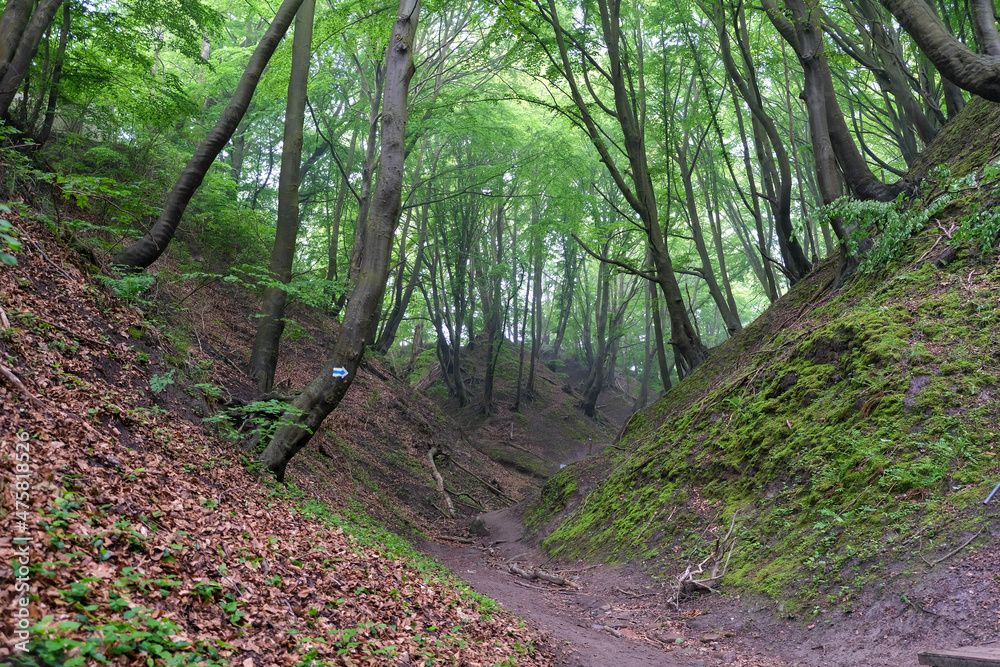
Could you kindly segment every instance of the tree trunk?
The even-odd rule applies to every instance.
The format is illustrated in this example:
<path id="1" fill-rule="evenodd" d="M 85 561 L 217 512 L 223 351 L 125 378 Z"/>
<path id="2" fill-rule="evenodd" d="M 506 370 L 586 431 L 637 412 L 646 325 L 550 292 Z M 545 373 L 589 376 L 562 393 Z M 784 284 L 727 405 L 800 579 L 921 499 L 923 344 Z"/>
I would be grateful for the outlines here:
<path id="1" fill-rule="evenodd" d="M 350 186 L 349 179 L 352 170 L 357 141 L 357 131 L 353 131 L 351 137 L 348 158 L 344 168 L 345 173 L 341 175 L 340 183 L 334 206 L 333 217 L 328 230 L 327 267 L 326 280 L 333 282 L 339 277 L 339 245 L 340 231 L 343 209 Z M 343 304 L 343 292 L 335 295 L 331 292 L 329 303 L 337 315 Z"/>
<path id="2" fill-rule="evenodd" d="M 575 286 L 576 272 L 578 268 L 577 250 L 578 244 L 569 237 L 565 235 L 562 240 L 563 248 L 564 275 L 562 284 L 560 288 L 558 303 L 558 314 L 556 335 L 553 346 L 553 357 L 558 359 L 572 309 Z"/>
<path id="3" fill-rule="evenodd" d="M 33 0 L 10 0 L 6 5 L 0 20 L 0 81 L 4 78 L 11 63 L 30 19 L 34 4 Z"/>
<path id="4" fill-rule="evenodd" d="M 70 5 L 63 6 L 63 18 L 57 55 L 52 70 L 48 100 L 42 125 L 36 138 L 36 143 L 39 147 L 43 147 L 50 137 L 54 122 L 61 72 L 71 26 L 71 16 Z"/>
<path id="5" fill-rule="evenodd" d="M 746 79 L 739 71 L 731 52 L 730 42 L 723 15 L 715 20 L 724 65 L 728 76 L 750 109 L 752 116 L 752 129 L 755 139 L 755 147 L 765 178 L 765 187 L 771 186 L 771 198 L 779 246 L 786 273 L 793 284 L 804 277 L 812 267 L 796 237 L 791 220 L 791 167 L 786 149 L 773 120 L 765 111 L 757 80 L 755 68 L 746 39 L 746 19 L 741 13 L 735 17 L 737 22 L 741 59 L 747 74 Z M 764 246 L 763 229 L 759 224 L 758 231 L 761 254 L 765 263 L 768 261 Z M 769 151 L 764 150 L 764 134 L 774 152 L 773 159 Z M 777 178 L 776 189 L 773 182 L 773 177 Z M 721 2 L 717 10 L 722 11 Z"/>
<path id="6" fill-rule="evenodd" d="M 572 97 L 592 142 L 620 191 L 641 220 L 650 244 L 657 281 L 663 293 L 671 322 L 671 342 L 678 358 L 688 372 L 706 360 L 708 353 L 688 315 L 659 221 L 659 211 L 648 165 L 644 135 L 645 105 L 642 86 L 638 92 L 626 81 L 626 71 L 630 68 L 623 56 L 620 15 L 620 0 L 598 0 L 602 37 L 607 50 L 607 77 L 612 85 L 614 101 L 613 116 L 621 129 L 630 170 L 626 172 L 632 183 L 631 188 L 618 167 L 602 132 L 591 115 L 591 106 L 582 97 L 569 56 L 562 26 L 559 21 L 555 0 L 548 0 L 546 19 L 553 27 L 564 75 L 569 85 Z"/>
<path id="7" fill-rule="evenodd" d="M 677 159 L 680 169 L 687 207 L 688 219 L 694 241 L 701 263 L 701 275 L 705 280 L 715 304 L 725 323 L 730 336 L 734 335 L 742 329 L 738 314 L 732 310 L 724 295 L 716 278 L 700 220 L 696 198 L 694 193 L 693 180 L 694 165 L 688 163 L 689 146 L 686 133 L 676 148 Z"/>
<path id="8" fill-rule="evenodd" d="M 372 339 L 379 307 L 387 282 L 393 230 L 400 211 L 405 152 L 405 133 L 408 87 L 414 71 L 412 52 L 420 0 L 402 0 L 386 54 L 387 69 L 382 120 L 382 141 L 381 172 L 364 238 L 366 249 L 355 287 L 345 311 L 341 331 L 329 361 L 283 416 L 279 427 L 261 458 L 279 481 L 283 481 L 287 464 L 319 428 L 326 416 L 338 405 L 355 377 L 366 346 Z M 333 377 L 333 369 L 344 367 L 349 372 L 345 378 Z"/>
<path id="9" fill-rule="evenodd" d="M 304 116 L 310 61 L 315 0 L 303 0 L 295 21 L 290 79 L 288 89 L 278 190 L 278 205 L 276 234 L 269 265 L 269 272 L 272 278 L 285 285 L 290 283 L 299 223 L 299 195 Z M 262 306 L 249 365 L 249 375 L 254 379 L 261 394 L 270 392 L 273 385 L 282 334 L 285 326 L 284 313 L 288 293 L 284 287 L 269 285 L 264 290 Z"/>
<path id="10" fill-rule="evenodd" d="M 533 215 L 532 228 L 534 252 L 534 274 L 533 278 L 534 292 L 531 306 L 532 314 L 532 343 L 528 377 L 525 389 L 526 396 L 530 399 L 536 395 L 535 385 L 535 369 L 541 341 L 542 299 L 542 292 L 541 285 L 544 259 L 545 255 L 544 239 L 540 238 L 537 230 L 538 214 L 536 210 Z"/>
<path id="11" fill-rule="evenodd" d="M 190 200 L 218 155 L 229 140 L 245 114 L 260 78 L 271 56 L 289 27 L 303 0 L 284 0 L 250 59 L 233 96 L 220 118 L 196 150 L 176 182 L 157 220 L 147 234 L 111 259 L 113 264 L 135 269 L 148 267 L 163 253 L 173 237 Z"/>
<path id="12" fill-rule="evenodd" d="M 882 5 L 888 9 L 942 75 L 961 88 L 993 102 L 1000 102 L 1000 57 L 988 54 L 977 54 L 949 33 L 934 9 L 923 0 L 879 0 Z"/>
<path id="13" fill-rule="evenodd" d="M 582 389 L 583 397 L 581 407 L 587 416 L 594 417 L 596 413 L 596 402 L 603 386 L 604 376 L 604 365 L 607 349 L 607 341 L 606 337 L 608 313 L 610 298 L 610 280 L 607 274 L 606 263 L 600 262 L 597 280 L 597 302 L 595 306 L 596 336 L 596 348 L 593 362 Z"/>
<path id="14" fill-rule="evenodd" d="M 3 75 L 0 79 L 0 117 L 7 118 L 10 106 L 22 83 L 38 50 L 42 37 L 48 29 L 63 0 L 40 0 L 22 32 L 15 32 L 20 38 L 6 68 L 2 68 L 5 63 L 0 58 L 0 70 L 3 70 Z M 4 19 L 0 18 L 0 31 L 4 29 L 16 30 L 23 19 L 23 9 L 19 3 L 12 10 L 11 22 L 3 26 Z M 0 44 L 7 44 L 10 37 L 0 32 Z M 5 8 L 4 18 L 8 12 Z"/>

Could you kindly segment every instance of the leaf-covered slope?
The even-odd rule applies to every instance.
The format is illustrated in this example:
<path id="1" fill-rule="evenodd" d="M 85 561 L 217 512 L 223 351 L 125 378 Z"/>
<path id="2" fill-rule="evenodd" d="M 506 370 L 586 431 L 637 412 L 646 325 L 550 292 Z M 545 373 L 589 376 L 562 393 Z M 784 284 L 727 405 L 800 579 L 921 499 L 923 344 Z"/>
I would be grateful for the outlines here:
<path id="1" fill-rule="evenodd" d="M 333 664 L 395 664 L 396 659 L 516 664 L 546 664 L 545 657 L 530 653 L 534 636 L 491 603 L 463 588 L 401 541 L 361 518 L 259 480 L 239 463 L 239 451 L 208 437 L 201 428 L 155 406 L 147 374 L 150 356 L 138 339 L 145 325 L 138 314 L 87 278 L 41 224 L 24 218 L 15 221 L 31 249 L 19 253 L 19 265 L 0 272 L 4 324 L 0 333 L 0 441 L 0 515 L 8 529 L 0 541 L 0 564 L 6 601 L 26 599 L 26 636 L 16 635 L 19 619 L 8 612 L 0 622 L 0 632 L 7 638 L 0 647 L 0 662 L 18 665 L 175 664 L 260 665 Z"/>
<path id="2" fill-rule="evenodd" d="M 984 256 L 973 243 L 956 240 L 971 211 L 990 210 L 997 185 L 982 178 L 982 162 L 976 163 L 979 174 L 923 232 L 904 244 L 901 260 L 831 293 L 837 262 L 826 262 L 741 333 L 714 351 L 708 362 L 654 405 L 634 416 L 618 449 L 607 450 L 599 460 L 567 468 L 551 480 L 527 516 L 553 554 L 645 561 L 655 572 L 681 571 L 685 562 L 701 560 L 713 547 L 711 533 L 727 528 L 734 513 L 740 540 L 725 583 L 781 598 L 849 603 L 860 589 L 885 575 L 889 563 L 904 571 L 931 562 L 986 527 L 997 506 L 982 508 L 982 500 L 1000 477 L 997 455 L 1000 378 L 1000 271 L 994 251 Z M 973 106 L 965 131 L 996 137 L 996 113 Z M 935 153 L 957 169 L 972 168 L 964 148 L 947 155 Z"/>

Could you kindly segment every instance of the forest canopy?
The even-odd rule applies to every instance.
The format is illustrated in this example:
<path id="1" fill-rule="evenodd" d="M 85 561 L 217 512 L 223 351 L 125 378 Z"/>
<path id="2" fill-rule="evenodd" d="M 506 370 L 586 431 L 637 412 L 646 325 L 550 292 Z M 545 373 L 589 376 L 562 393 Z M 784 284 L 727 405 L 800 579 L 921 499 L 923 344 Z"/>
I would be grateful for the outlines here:
<path id="1" fill-rule="evenodd" d="M 3 117 L 7 187 L 28 187 L 25 173 L 50 183 L 77 205 L 99 209 L 110 225 L 86 238 L 124 272 L 153 271 L 191 282 L 237 280 L 263 299 L 248 371 L 262 394 L 272 391 L 282 336 L 295 333 L 285 307 L 298 301 L 342 317 L 343 331 L 323 373 L 291 405 L 263 458 L 277 475 L 345 393 L 366 350 L 385 356 L 401 378 L 435 369 L 458 404 L 492 414 L 495 362 L 503 345 L 518 345 L 524 362 L 517 396 L 532 397 L 535 363 L 582 365 L 588 374 L 578 390 L 584 412 L 595 416 L 601 390 L 625 380 L 638 408 L 704 363 L 712 348 L 735 334 L 828 256 L 841 264 L 838 280 L 848 280 L 881 229 L 845 215 L 843 196 L 903 209 L 903 197 L 919 186 L 907 176 L 929 142 L 976 96 L 1000 102 L 1000 47 L 994 6 L 983 0 L 932 5 L 916 0 L 764 0 L 759 6 L 724 0 L 585 1 L 507 0 L 465 3 L 258 2 L 171 0 L 99 2 L 9 0 L 0 19 L 0 113 Z M 464 357 L 478 345 L 486 348 L 485 383 L 471 388 Z M 16 262 L 16 230 L 6 230 L 0 258 Z M 156 263 L 170 249 L 169 268 Z"/>

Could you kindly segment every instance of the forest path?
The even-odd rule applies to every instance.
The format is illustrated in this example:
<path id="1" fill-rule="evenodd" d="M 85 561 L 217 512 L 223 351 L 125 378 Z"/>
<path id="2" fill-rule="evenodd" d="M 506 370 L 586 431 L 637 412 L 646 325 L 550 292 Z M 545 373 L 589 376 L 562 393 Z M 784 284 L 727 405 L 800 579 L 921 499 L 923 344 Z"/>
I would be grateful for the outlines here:
<path id="1" fill-rule="evenodd" d="M 519 505 L 482 515 L 488 532 L 473 546 L 424 541 L 421 547 L 451 569 L 477 591 L 496 600 L 508 610 L 528 620 L 550 636 L 556 656 L 556 664 L 566 667 L 703 667 L 719 665 L 746 667 L 768 667 L 784 664 L 734 645 L 736 640 L 724 635 L 694 629 L 700 624 L 686 625 L 679 615 L 666 613 L 667 589 L 651 583 L 645 574 L 614 566 L 581 564 L 556 566 L 535 546 L 522 539 L 523 529 Z M 519 563 L 522 567 L 543 566 L 550 571 L 563 573 L 580 586 L 576 590 L 523 580 L 507 571 L 510 562 Z"/>

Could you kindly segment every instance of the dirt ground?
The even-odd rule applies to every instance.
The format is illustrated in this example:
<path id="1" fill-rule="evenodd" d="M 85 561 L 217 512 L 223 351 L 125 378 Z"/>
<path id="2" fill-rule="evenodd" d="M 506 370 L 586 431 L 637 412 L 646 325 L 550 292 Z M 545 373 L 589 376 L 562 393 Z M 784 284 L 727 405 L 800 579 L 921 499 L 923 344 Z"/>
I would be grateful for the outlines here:
<path id="1" fill-rule="evenodd" d="M 579 667 L 619 665 L 623 667 L 684 666 L 784 667 L 789 666 L 842 667 L 854 666 L 897 667 L 916 665 L 920 649 L 1000 645 L 1000 522 L 995 513 L 989 528 L 963 552 L 924 573 L 907 577 L 897 575 L 856 602 L 851 609 L 820 609 L 810 618 L 791 618 L 778 603 L 730 595 L 713 595 L 682 603 L 679 611 L 672 607 L 669 587 L 635 567 L 560 562 L 549 559 L 538 548 L 522 539 L 520 505 L 483 515 L 487 531 L 474 545 L 428 542 L 422 546 L 478 590 L 550 634 L 560 666 Z M 519 578 L 508 571 L 510 563 L 536 567 L 568 577 L 577 588 L 571 589 Z"/>

